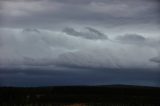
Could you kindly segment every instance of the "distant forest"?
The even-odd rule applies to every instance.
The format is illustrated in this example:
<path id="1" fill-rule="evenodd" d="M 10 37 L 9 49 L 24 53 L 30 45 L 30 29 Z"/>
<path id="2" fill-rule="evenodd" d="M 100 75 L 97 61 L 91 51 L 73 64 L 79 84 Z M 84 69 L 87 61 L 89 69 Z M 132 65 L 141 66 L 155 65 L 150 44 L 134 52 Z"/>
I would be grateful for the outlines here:
<path id="1" fill-rule="evenodd" d="M 15 104 L 16 106 L 19 105 L 24 104 L 22 105 L 29 104 L 69 104 L 76 103 L 95 104 L 101 103 L 104 104 L 116 104 L 114 103 L 121 104 L 136 105 L 145 106 L 150 104 L 150 106 L 156 106 L 160 105 L 160 88 L 156 87 L 152 87 L 134 86 L 128 86 L 113 85 L 109 86 L 72 86 L 42 87 L 25 88 L 21 87 L 1 87 L 0 90 L 0 106 L 7 105 Z"/>

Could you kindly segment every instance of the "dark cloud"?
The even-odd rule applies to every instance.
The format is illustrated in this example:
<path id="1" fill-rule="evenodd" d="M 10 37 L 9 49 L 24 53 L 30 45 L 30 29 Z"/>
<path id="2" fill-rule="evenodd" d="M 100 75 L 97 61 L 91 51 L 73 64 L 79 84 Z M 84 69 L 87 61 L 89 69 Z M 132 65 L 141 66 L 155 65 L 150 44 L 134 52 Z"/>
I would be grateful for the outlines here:
<path id="1" fill-rule="evenodd" d="M 140 46 L 144 46 L 149 47 L 149 46 L 153 48 L 158 49 L 157 46 L 158 48 L 160 43 L 159 40 L 156 38 L 149 38 L 144 36 L 146 35 L 134 34 L 123 34 L 125 35 L 120 35 L 116 37 L 117 38 L 115 39 L 121 43 L 127 44 L 131 44 Z"/>
<path id="2" fill-rule="evenodd" d="M 157 72 L 149 70 L 148 71 L 139 69 L 133 70 L 134 69 L 118 70 L 120 69 L 114 70 L 110 69 L 100 70 L 88 70 L 84 71 L 82 70 L 76 71 L 60 70 L 62 71 L 53 70 L 49 70 L 29 69 L 25 69 L 19 70 L 21 69 L 16 69 L 17 71 L 17 73 L 11 73 L 15 70 L 12 69 L 10 70 L 7 72 L 11 74 L 7 74 L 3 69 L 3 71 L 2 73 L 0 69 L 1 86 L 45 86 L 64 85 L 96 85 L 119 84 L 132 84 L 141 85 L 156 86 L 160 86 L 159 79 L 159 72 Z"/>
<path id="3" fill-rule="evenodd" d="M 132 2 L 130 3 L 135 2 L 131 0 L 79 0 L 81 1 L 77 0 L 47 0 L 49 1 L 53 1 L 65 3 L 74 3 L 78 4 L 82 3 L 86 4 L 87 3 L 96 2 L 109 3 L 116 3 L 123 2 L 127 3 Z M 139 3 L 146 2 L 157 2 L 158 4 L 159 0 L 151 0 L 153 1 L 147 0 L 135 0 L 136 3 L 137 2 L 141 2 Z"/>
<path id="4" fill-rule="evenodd" d="M 101 39 L 103 40 L 107 39 L 107 36 L 103 33 L 95 29 L 88 27 L 86 27 L 87 31 L 76 31 L 75 29 L 67 27 L 68 28 L 63 29 L 63 31 L 61 31 L 69 35 L 74 36 L 80 37 L 88 39 L 94 39 L 92 40 Z"/>
<path id="5" fill-rule="evenodd" d="M 159 64 L 159 57 L 156 57 L 159 49 L 159 43 L 157 39 L 159 36 L 159 1 L 155 0 L 0 0 L 0 67 L 4 67 L 4 69 L 0 71 L 0 84 L 7 85 L 27 85 L 31 84 L 32 86 L 36 85 L 57 84 L 93 84 L 94 81 L 95 84 L 124 83 L 148 84 L 152 85 L 155 84 L 160 70 L 155 70 L 153 69 L 158 68 L 157 63 Z M 140 73 L 142 70 L 135 70 L 138 68 L 146 71 Z M 30 70 L 20 70 L 25 68 Z M 130 72 L 130 68 L 135 71 Z M 13 70 L 7 70 L 8 67 Z M 113 70 L 109 71 L 108 72 L 109 68 Z M 90 27 L 83 27 L 85 26 L 92 26 Z M 108 41 L 108 34 L 110 39 Z M 115 41 L 114 38 L 118 38 Z M 13 67 L 18 67 L 14 69 Z"/>
<path id="6" fill-rule="evenodd" d="M 151 58 L 150 61 L 157 63 L 159 63 L 160 65 L 160 57 L 153 57 L 155 58 Z"/>
<path id="7" fill-rule="evenodd" d="M 6 1 L 1 1 L 2 8 L 0 13 L 0 17 L 3 23 L 1 26 L 6 27 L 31 27 L 52 28 L 56 28 L 65 24 L 73 24 L 71 23 L 78 24 L 96 25 L 101 26 L 112 26 L 116 27 L 117 26 L 126 25 L 130 26 L 132 24 L 150 24 L 148 25 L 158 24 L 159 16 L 159 10 L 158 12 L 159 7 L 159 3 L 153 0 L 154 1 L 144 0 L 134 0 L 136 1 L 128 0 L 81 0 L 28 0 L 22 0 L 24 1 L 16 0 L 10 0 Z"/>
<path id="8" fill-rule="evenodd" d="M 146 39 L 146 38 L 140 35 L 136 34 L 126 34 L 122 36 L 118 36 L 117 39 L 118 40 L 126 42 L 142 42 L 143 43 Z"/>
<path id="9" fill-rule="evenodd" d="M 100 39 L 107 39 L 107 36 L 103 33 L 97 30 L 90 27 L 86 27 L 86 29 L 87 29 L 94 34 L 96 34 L 99 38 Z"/>

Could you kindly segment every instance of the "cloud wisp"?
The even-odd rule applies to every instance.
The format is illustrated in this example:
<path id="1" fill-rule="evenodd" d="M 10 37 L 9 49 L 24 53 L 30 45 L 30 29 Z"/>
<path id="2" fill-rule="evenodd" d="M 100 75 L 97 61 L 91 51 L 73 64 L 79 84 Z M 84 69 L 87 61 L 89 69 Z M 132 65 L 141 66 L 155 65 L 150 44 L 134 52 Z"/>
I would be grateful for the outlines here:
<path id="1" fill-rule="evenodd" d="M 107 39 L 107 36 L 103 33 L 95 29 L 90 27 L 88 27 L 84 28 L 88 30 L 86 31 L 76 31 L 76 30 L 72 28 L 67 27 L 65 28 L 64 28 L 62 32 L 66 33 L 68 35 L 79 37 L 80 37 L 93 40 L 99 40 L 97 39 L 103 40 Z"/>

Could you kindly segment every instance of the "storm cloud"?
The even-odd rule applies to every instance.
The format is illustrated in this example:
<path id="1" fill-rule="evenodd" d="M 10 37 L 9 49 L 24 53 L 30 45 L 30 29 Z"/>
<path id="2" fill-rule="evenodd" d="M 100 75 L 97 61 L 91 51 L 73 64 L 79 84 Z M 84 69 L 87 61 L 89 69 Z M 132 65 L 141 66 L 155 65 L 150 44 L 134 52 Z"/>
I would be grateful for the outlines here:
<path id="1" fill-rule="evenodd" d="M 3 85 L 24 85 L 17 80 L 22 79 L 27 85 L 34 79 L 37 81 L 38 85 L 53 84 L 50 80 L 54 80 L 54 84 L 93 84 L 92 82 L 97 81 L 96 84 L 108 83 L 131 83 L 140 82 L 140 84 L 147 84 L 156 85 L 155 81 L 158 79 L 160 59 L 159 60 L 160 48 L 159 49 L 160 41 L 160 29 L 159 31 L 160 21 L 159 9 L 160 2 L 157 0 L 0 0 L 0 80 L 0 84 L 3 79 Z M 76 81 L 71 81 L 70 75 L 75 77 Z M 42 84 L 40 78 L 46 79 Z M 122 79 L 120 82 L 114 79 Z M 128 77 L 132 77 L 133 73 L 136 75 L 132 78 Z M 130 79 L 129 82 L 124 82 L 128 79 Z M 33 86 L 36 82 L 32 82 Z M 143 76 L 146 71 L 146 76 Z M 89 76 L 93 74 L 93 77 Z M 152 77 L 148 76 L 152 74 Z M 27 80 L 31 80 L 28 83 Z"/>
<path id="2" fill-rule="evenodd" d="M 157 64 L 149 60 L 158 54 L 157 48 L 149 45 L 142 46 L 134 41 L 136 41 L 138 42 L 139 36 L 137 35 L 129 35 L 129 40 L 127 35 L 128 42 L 131 42 L 132 40 L 137 44 L 131 45 L 127 43 L 125 44 L 113 39 L 107 40 L 95 40 L 90 40 L 94 38 L 90 38 L 83 39 L 86 34 L 84 36 L 80 35 L 76 35 L 78 32 L 71 31 L 71 32 L 68 31 L 67 35 L 60 31 L 59 32 L 37 29 L 30 29 L 25 29 L 19 30 L 13 29 L 1 29 L 2 34 L 1 38 L 2 42 L 2 46 L 0 48 L 0 60 L 1 66 L 9 65 L 10 66 L 22 66 L 24 65 L 28 67 L 33 66 L 47 66 L 70 67 L 104 68 L 156 68 Z M 92 33 L 89 34 L 92 36 Z M 93 35 L 94 37 L 94 32 Z"/>
<path id="3" fill-rule="evenodd" d="M 138 0 L 134 1 L 130 0 L 97 0 L 81 0 L 83 1 L 75 0 L 28 0 L 2 0 L 0 1 L 1 7 L 0 16 L 3 21 L 2 22 L 1 27 L 19 27 L 17 28 L 26 27 L 34 27 L 43 28 L 58 29 L 65 25 L 65 26 L 72 25 L 90 25 L 102 27 L 115 27 L 117 26 L 122 27 L 122 25 L 126 25 L 126 26 L 123 30 L 129 26 L 130 27 L 135 30 L 135 29 L 138 30 L 134 27 L 139 27 L 144 30 L 148 32 L 148 28 L 152 28 L 152 30 L 156 30 L 154 28 L 149 25 L 153 25 L 157 28 L 159 21 L 159 2 L 156 0 L 148 1 L 150 0 Z M 145 24 L 145 27 L 140 25 L 142 25 Z"/>

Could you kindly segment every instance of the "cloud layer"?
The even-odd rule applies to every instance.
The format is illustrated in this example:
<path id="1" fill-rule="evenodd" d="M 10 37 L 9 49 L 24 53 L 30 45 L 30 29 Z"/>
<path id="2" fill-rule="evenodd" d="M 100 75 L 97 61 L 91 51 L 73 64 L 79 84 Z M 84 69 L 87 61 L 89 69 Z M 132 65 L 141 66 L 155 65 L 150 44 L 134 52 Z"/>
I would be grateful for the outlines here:
<path id="1" fill-rule="evenodd" d="M 31 84 L 32 86 L 36 85 L 61 84 L 95 84 L 102 84 L 124 83 L 157 85 L 159 82 L 160 50 L 159 46 L 160 44 L 160 32 L 159 28 L 160 24 L 159 5 L 160 4 L 159 0 L 0 0 L 0 85 L 27 85 Z"/>
<path id="2" fill-rule="evenodd" d="M 158 52 L 156 46 L 151 46 L 142 35 L 135 34 L 129 34 L 122 36 L 118 36 L 118 40 L 110 39 L 101 39 L 101 36 L 105 36 L 105 34 L 98 32 L 93 28 L 89 29 L 88 33 L 82 32 L 78 32 L 73 29 L 71 31 L 67 29 L 67 31 L 57 32 L 47 30 L 35 29 L 27 29 L 29 28 L 21 30 L 12 29 L 1 29 L 1 34 L 2 34 L 1 38 L 0 55 L 0 62 L 1 66 L 10 65 L 15 65 L 19 66 L 23 65 L 30 66 L 49 66 L 70 67 L 93 68 L 151 68 L 157 68 L 157 64 L 150 61 L 151 58 L 157 56 Z M 157 44 L 156 39 L 154 44 Z M 126 41 L 128 43 L 122 43 Z M 123 42 L 119 42 L 119 40 L 122 41 Z"/>
<path id="3" fill-rule="evenodd" d="M 154 29 L 149 25 L 153 25 L 156 26 L 159 22 L 159 2 L 156 0 L 148 1 L 150 0 L 134 0 L 136 1 L 128 0 L 97 0 L 81 0 L 83 1 L 75 0 L 21 0 L 1 0 L 0 3 L 1 5 L 0 16 L 3 21 L 2 22 L 1 27 L 16 27 L 20 28 L 23 27 L 27 27 L 50 28 L 55 29 L 55 28 L 70 24 L 78 24 L 99 26 L 112 27 L 126 25 L 125 29 L 126 27 L 128 30 L 128 26 L 133 26 L 134 30 L 136 26 L 140 26 L 144 24 L 146 24 L 142 27 L 144 28 L 140 27 L 146 31 L 147 31 L 147 27 Z"/>

